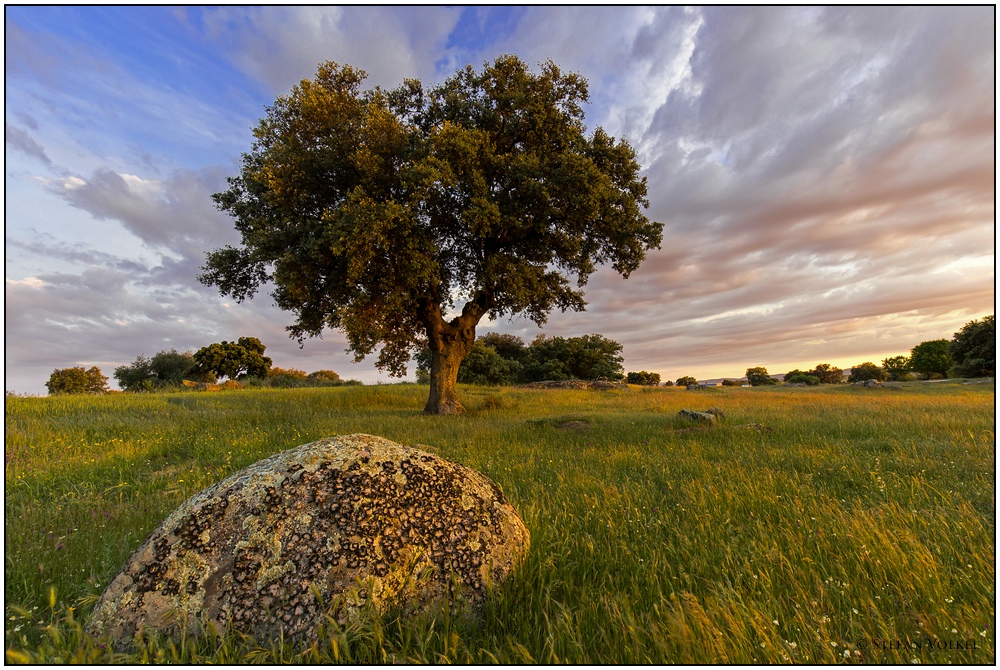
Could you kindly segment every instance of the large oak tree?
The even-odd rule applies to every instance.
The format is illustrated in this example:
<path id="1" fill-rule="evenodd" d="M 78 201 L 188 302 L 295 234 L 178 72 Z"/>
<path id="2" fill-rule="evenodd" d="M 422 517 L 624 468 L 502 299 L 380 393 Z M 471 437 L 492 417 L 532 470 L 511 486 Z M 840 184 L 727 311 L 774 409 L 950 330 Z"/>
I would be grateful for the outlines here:
<path id="1" fill-rule="evenodd" d="M 251 297 L 262 284 L 273 282 L 276 305 L 298 315 L 288 331 L 301 342 L 330 328 L 344 331 L 357 362 L 380 347 L 376 366 L 396 376 L 404 376 L 411 353 L 426 343 L 432 354 L 430 395 L 425 412 L 445 414 L 463 411 L 456 394 L 457 369 L 474 344 L 476 326 L 483 317 L 522 314 L 542 325 L 553 308 L 584 310 L 583 286 L 599 264 L 606 264 L 626 278 L 661 240 L 663 226 L 644 217 L 647 191 L 633 147 L 598 128 L 587 136 L 581 107 L 588 99 L 587 81 L 548 62 L 535 73 L 516 57 L 502 56 L 479 72 L 468 66 L 429 91 L 413 79 L 393 90 L 361 90 L 365 73 L 350 66 L 323 62 L 313 80 L 304 80 L 270 106 L 254 131 L 255 139 L 229 189 L 214 196 L 218 207 L 234 216 L 243 244 L 210 252 L 200 280 L 239 300 Z"/>

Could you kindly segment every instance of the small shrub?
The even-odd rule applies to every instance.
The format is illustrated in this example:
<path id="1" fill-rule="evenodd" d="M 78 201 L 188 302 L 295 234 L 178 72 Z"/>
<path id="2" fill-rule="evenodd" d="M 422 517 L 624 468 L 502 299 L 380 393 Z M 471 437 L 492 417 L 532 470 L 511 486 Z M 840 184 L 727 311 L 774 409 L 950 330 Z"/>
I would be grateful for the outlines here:
<path id="1" fill-rule="evenodd" d="M 339 374 L 332 370 L 320 370 L 310 373 L 306 378 L 311 382 L 340 382 L 341 380 Z"/>

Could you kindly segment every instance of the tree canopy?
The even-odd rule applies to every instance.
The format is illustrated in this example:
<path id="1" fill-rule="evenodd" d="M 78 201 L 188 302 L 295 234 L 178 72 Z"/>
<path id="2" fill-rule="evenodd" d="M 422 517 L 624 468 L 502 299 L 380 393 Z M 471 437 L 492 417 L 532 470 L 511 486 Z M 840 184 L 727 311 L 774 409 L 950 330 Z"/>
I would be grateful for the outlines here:
<path id="1" fill-rule="evenodd" d="M 97 366 L 93 366 L 89 369 L 80 366 L 62 369 L 55 369 L 45 385 L 50 395 L 87 393 L 98 394 L 108 391 L 107 383 L 108 379 Z"/>
<path id="2" fill-rule="evenodd" d="M 234 380 L 241 376 L 266 377 L 272 364 L 272 359 L 263 355 L 266 347 L 259 339 L 252 337 L 241 337 L 235 342 L 224 341 L 209 345 L 198 350 L 193 356 L 196 366 L 193 371 L 200 374 L 209 373 L 219 377 L 226 377 Z"/>
<path id="3" fill-rule="evenodd" d="M 227 190 L 214 196 L 217 206 L 234 217 L 243 244 L 210 252 L 200 280 L 241 301 L 252 296 L 264 283 L 273 282 L 275 303 L 297 317 L 287 330 L 301 342 L 330 328 L 343 330 L 357 361 L 379 349 L 377 367 L 402 377 L 411 354 L 426 343 L 432 353 L 431 392 L 426 412 L 461 412 L 454 387 L 460 361 L 471 351 L 479 319 L 521 314 L 542 325 L 552 309 L 585 309 L 583 288 L 598 265 L 606 264 L 626 278 L 662 239 L 662 225 L 645 218 L 647 187 L 631 146 L 599 129 L 585 135 L 582 104 L 588 101 L 587 81 L 547 61 L 536 74 L 515 56 L 501 56 L 478 72 L 469 66 L 427 91 L 418 80 L 407 80 L 395 90 L 361 89 L 366 73 L 347 65 L 324 62 L 313 80 L 305 80 L 275 101 L 254 131 L 255 140 Z"/>
<path id="4" fill-rule="evenodd" d="M 920 343 L 911 350 L 910 363 L 910 369 L 928 379 L 939 377 L 946 377 L 952 362 L 948 354 L 950 341 L 945 339 L 939 339 Z"/>
<path id="5" fill-rule="evenodd" d="M 189 379 L 199 381 L 215 381 L 214 373 L 197 374 L 195 360 L 191 352 L 177 352 L 175 348 L 168 351 L 160 351 L 151 358 L 139 355 L 132 364 L 126 364 L 115 368 L 113 375 L 122 390 L 133 392 L 144 391 L 181 384 L 182 380 Z"/>
<path id="6" fill-rule="evenodd" d="M 882 367 L 878 366 L 871 362 L 864 362 L 853 366 L 847 381 L 851 383 L 870 380 L 880 381 L 886 381 L 888 378 L 888 374 Z"/>
<path id="7" fill-rule="evenodd" d="M 956 332 L 948 348 L 948 353 L 955 365 L 950 372 L 955 377 L 982 377 L 994 375 L 996 367 L 995 360 L 995 351 L 996 339 L 994 315 L 989 315 L 980 320 L 974 320 L 967 323 L 960 331 Z"/>
<path id="8" fill-rule="evenodd" d="M 765 367 L 747 368 L 746 375 L 748 382 L 751 386 L 760 386 L 773 385 L 778 383 L 778 379 L 770 376 Z"/>
<path id="9" fill-rule="evenodd" d="M 631 372 L 627 373 L 626 378 L 627 383 L 630 384 L 645 386 L 659 386 L 661 379 L 660 374 L 646 371 L 639 371 L 637 372 Z"/>
<path id="10" fill-rule="evenodd" d="M 898 381 L 906 379 L 909 375 L 910 371 L 910 359 L 906 356 L 898 355 L 900 356 L 889 357 L 882 360 L 882 368 L 886 373 L 889 381 Z"/>

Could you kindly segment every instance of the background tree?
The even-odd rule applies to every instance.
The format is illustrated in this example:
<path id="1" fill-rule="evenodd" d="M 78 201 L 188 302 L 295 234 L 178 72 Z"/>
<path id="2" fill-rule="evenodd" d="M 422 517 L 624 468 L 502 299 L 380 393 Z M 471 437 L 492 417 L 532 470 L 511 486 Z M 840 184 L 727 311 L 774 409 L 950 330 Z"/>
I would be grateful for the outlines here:
<path id="1" fill-rule="evenodd" d="M 850 383 L 869 380 L 884 381 L 888 380 L 888 374 L 880 367 L 871 362 L 865 362 L 853 366 L 847 381 Z"/>
<path id="2" fill-rule="evenodd" d="M 910 357 L 910 369 L 927 379 L 946 377 L 952 362 L 948 353 L 950 341 L 945 339 L 940 339 L 922 342 L 912 349 Z"/>
<path id="3" fill-rule="evenodd" d="M 907 379 L 910 375 L 910 357 L 900 355 L 883 359 L 882 364 L 882 369 L 886 372 L 888 380 L 893 381 L 899 381 Z"/>
<path id="4" fill-rule="evenodd" d="M 213 373 L 199 373 L 196 369 L 197 365 L 191 352 L 178 353 L 175 348 L 168 351 L 160 351 L 151 358 L 139 355 L 132 364 L 123 365 L 116 368 L 113 375 L 122 390 L 132 392 L 148 391 L 163 387 L 180 385 L 184 379 L 213 382 L 217 379 Z"/>
<path id="5" fill-rule="evenodd" d="M 132 364 L 126 364 L 116 367 L 113 374 L 121 390 L 130 392 L 150 391 L 155 385 L 157 378 L 152 368 L 151 359 L 140 354 Z"/>
<path id="6" fill-rule="evenodd" d="M 668 387 L 672 387 L 676 384 L 672 381 L 669 380 L 665 382 L 664 381 L 663 386 Z"/>
<path id="7" fill-rule="evenodd" d="M 723 379 L 721 383 L 723 387 L 738 387 L 742 386 L 741 380 L 731 379 Z"/>
<path id="8" fill-rule="evenodd" d="M 786 384 L 796 384 L 817 385 L 820 383 L 820 379 L 816 376 L 806 372 L 796 369 L 786 373 L 783 378 L 783 382 Z"/>
<path id="9" fill-rule="evenodd" d="M 599 379 L 610 380 L 624 379 L 622 344 L 598 334 L 587 335 L 572 338 L 552 337 L 544 335 L 538 335 L 527 349 L 521 377 L 522 382 L 574 379 L 595 380 Z"/>
<path id="10" fill-rule="evenodd" d="M 661 379 L 659 373 L 653 373 L 645 371 L 638 372 L 628 372 L 626 380 L 628 384 L 647 386 L 659 386 Z"/>
<path id="11" fill-rule="evenodd" d="M 751 386 L 758 386 L 773 385 L 778 383 L 778 380 L 770 376 L 764 367 L 747 368 L 746 375 L 748 382 Z"/>
<path id="12" fill-rule="evenodd" d="M 818 364 L 813 370 L 808 372 L 808 374 L 818 378 L 821 384 L 839 384 L 844 382 L 844 374 L 843 370 L 830 364 Z"/>
<path id="13" fill-rule="evenodd" d="M 198 375 L 195 370 L 197 364 L 191 351 L 181 353 L 172 348 L 168 351 L 160 351 L 150 359 L 150 367 L 160 385 L 168 386 L 181 384 L 184 379 L 193 379 L 197 381 L 214 381 L 214 379 L 205 379 L 203 375 Z"/>
<path id="14" fill-rule="evenodd" d="M 676 386 L 692 386 L 697 385 L 697 381 L 694 377 L 688 376 L 683 376 L 675 381 Z"/>
<path id="15" fill-rule="evenodd" d="M 108 391 L 107 383 L 108 379 L 98 367 L 94 366 L 88 369 L 80 366 L 66 369 L 55 369 L 45 385 L 50 395 L 87 393 L 96 394 L 104 393 Z"/>
<path id="16" fill-rule="evenodd" d="M 479 72 L 468 66 L 429 91 L 414 79 L 391 91 L 360 89 L 366 73 L 348 66 L 324 62 L 313 80 L 305 80 L 274 102 L 254 131 L 255 139 L 229 189 L 214 196 L 219 208 L 235 217 L 243 244 L 210 252 L 200 280 L 242 302 L 266 282 L 273 282 L 275 303 L 298 317 L 288 329 L 300 342 L 329 328 L 343 329 L 357 361 L 381 347 L 376 366 L 402 377 L 411 354 L 425 340 L 431 352 L 429 397 L 425 412 L 446 414 L 462 411 L 455 388 L 461 362 L 472 349 L 479 320 L 521 313 L 541 325 L 553 308 L 584 310 L 583 286 L 600 263 L 627 277 L 662 239 L 662 226 L 645 218 L 647 187 L 631 146 L 599 129 L 586 136 L 582 105 L 588 101 L 587 81 L 548 62 L 535 74 L 516 56 L 502 56 Z"/>
<path id="17" fill-rule="evenodd" d="M 995 349 L 996 339 L 994 314 L 968 322 L 960 331 L 956 332 L 948 348 L 948 354 L 954 364 L 949 374 L 954 377 L 983 377 L 995 375 Z"/>
<path id="18" fill-rule="evenodd" d="M 196 363 L 195 374 L 211 373 L 218 377 L 233 379 L 243 376 L 258 377 L 266 377 L 273 361 L 263 354 L 266 348 L 259 339 L 251 337 L 241 337 L 235 342 L 225 341 L 209 345 L 198 350 L 193 356 Z"/>
<path id="19" fill-rule="evenodd" d="M 508 359 L 501 355 L 495 348 L 484 343 L 483 339 L 479 337 L 474 344 L 472 349 L 460 366 L 457 381 L 463 383 L 485 385 L 511 385 L 516 383 L 521 372 L 521 365 L 515 360 Z"/>
<path id="20" fill-rule="evenodd" d="M 492 348 L 502 357 L 507 360 L 522 363 L 527 355 L 527 351 L 526 346 L 522 338 L 511 334 L 498 333 L 490 332 L 477 339 L 484 345 Z"/>

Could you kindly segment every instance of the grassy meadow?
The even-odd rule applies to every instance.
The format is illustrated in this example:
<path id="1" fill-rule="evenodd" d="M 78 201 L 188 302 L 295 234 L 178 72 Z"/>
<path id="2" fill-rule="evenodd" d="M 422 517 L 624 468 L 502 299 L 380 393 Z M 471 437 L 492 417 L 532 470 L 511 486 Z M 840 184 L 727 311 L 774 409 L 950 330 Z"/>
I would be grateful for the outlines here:
<path id="1" fill-rule="evenodd" d="M 877 389 L 841 387 L 685 389 L 633 387 L 629 392 L 459 387 L 468 414 L 456 417 L 423 416 L 427 388 L 413 385 L 7 399 L 5 422 L 5 643 L 7 662 L 247 662 L 672 663 L 993 663 L 995 659 L 995 386 L 943 382 Z M 254 640 L 232 633 L 215 639 L 147 640 L 128 655 L 112 653 L 105 642 L 81 634 L 95 600 L 132 552 L 185 498 L 263 457 L 328 435 L 371 433 L 405 444 L 425 444 L 442 456 L 481 471 L 499 484 L 531 532 L 531 551 L 525 565 L 489 599 L 481 623 L 466 626 L 443 615 L 407 621 L 389 614 L 346 629 L 331 627 L 313 645 L 297 647 L 275 640 Z M 726 414 L 713 428 L 701 427 L 677 416 L 678 410 L 718 407 Z"/>

